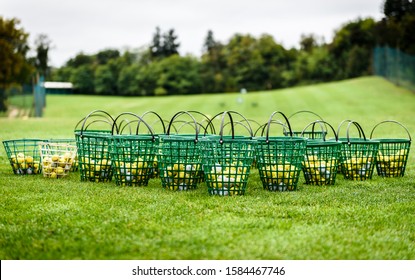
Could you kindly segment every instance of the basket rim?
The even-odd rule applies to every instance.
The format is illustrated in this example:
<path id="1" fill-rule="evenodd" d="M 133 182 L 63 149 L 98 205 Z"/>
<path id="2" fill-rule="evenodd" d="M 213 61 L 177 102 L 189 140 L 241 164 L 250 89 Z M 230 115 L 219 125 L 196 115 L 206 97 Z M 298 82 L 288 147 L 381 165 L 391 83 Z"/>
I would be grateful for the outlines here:
<path id="1" fill-rule="evenodd" d="M 330 146 L 340 146 L 342 145 L 342 141 L 328 140 L 325 141 L 316 139 L 310 140 L 311 139 L 307 140 L 307 146 L 319 147 Z"/>
<path id="2" fill-rule="evenodd" d="M 45 142 L 49 141 L 47 139 L 35 138 L 23 138 L 19 139 L 14 139 L 4 140 L 1 142 L 6 143 L 17 142 L 32 141 L 41 142 Z"/>
<path id="3" fill-rule="evenodd" d="M 112 133 L 105 133 L 93 132 L 95 133 L 89 132 L 90 133 L 75 132 L 76 140 L 77 141 L 79 141 L 79 138 L 96 138 L 109 139 L 113 137 L 114 136 L 110 134 Z"/>
<path id="4" fill-rule="evenodd" d="M 137 134 L 139 135 L 131 134 L 118 134 L 116 135 L 112 135 L 113 139 L 118 139 L 116 140 L 125 139 L 142 140 L 156 140 L 156 138 L 154 135 L 150 134 Z"/>
<path id="5" fill-rule="evenodd" d="M 250 136 L 230 136 L 232 135 L 225 136 L 216 135 L 212 136 L 199 139 L 201 141 L 206 142 L 231 143 L 255 143 L 257 140 Z"/>
<path id="6" fill-rule="evenodd" d="M 307 139 L 303 137 L 299 137 L 295 136 L 291 137 L 283 136 L 270 136 L 268 137 L 264 136 L 261 136 L 257 137 L 252 138 L 256 140 L 259 142 L 265 142 L 263 143 L 272 142 L 307 142 Z"/>
<path id="7" fill-rule="evenodd" d="M 374 138 L 370 140 L 379 141 L 381 143 L 411 143 L 411 140 L 406 138 Z"/>
<path id="8" fill-rule="evenodd" d="M 380 141 L 371 139 L 355 138 L 340 138 L 337 140 L 343 144 L 349 144 L 347 143 L 354 144 L 363 144 L 376 145 L 380 144 Z"/>

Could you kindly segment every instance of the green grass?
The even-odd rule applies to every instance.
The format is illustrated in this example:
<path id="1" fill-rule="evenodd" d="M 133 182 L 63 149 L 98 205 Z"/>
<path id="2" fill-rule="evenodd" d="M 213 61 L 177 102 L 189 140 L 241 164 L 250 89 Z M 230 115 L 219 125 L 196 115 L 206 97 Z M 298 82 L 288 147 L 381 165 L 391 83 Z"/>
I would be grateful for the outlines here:
<path id="1" fill-rule="evenodd" d="M 305 185 L 302 175 L 296 192 L 271 193 L 262 189 L 257 169 L 252 171 L 245 197 L 216 197 L 208 195 L 206 185 L 202 184 L 195 190 L 186 192 L 173 192 L 163 189 L 158 179 L 152 179 L 147 187 L 117 187 L 114 182 L 104 183 L 80 182 L 79 173 L 74 173 L 61 180 L 52 180 L 37 176 L 12 176 L 3 147 L 0 152 L 0 259 L 415 259 L 415 154 L 411 151 L 405 176 L 401 178 L 381 178 L 375 175 L 372 180 L 361 182 L 348 181 L 338 175 L 335 186 L 319 187 Z M 52 138 L 73 137 L 73 128 L 80 119 L 94 109 L 103 109 L 114 115 L 127 111 L 141 113 L 152 109 L 168 119 L 179 110 L 196 110 L 212 115 L 225 110 L 236 110 L 248 118 L 265 122 L 273 111 L 281 111 L 289 115 L 299 110 L 312 110 L 336 127 L 344 119 L 353 119 L 360 122 L 368 135 L 376 123 L 386 119 L 394 119 L 403 123 L 413 135 L 415 128 L 415 95 L 376 76 L 352 80 L 266 92 L 247 93 L 242 104 L 237 103 L 238 94 L 233 94 L 140 98 L 74 96 L 48 96 L 45 117 L 41 119 L 0 119 L 0 140 L 28 137 Z M 379 136 L 396 137 L 408 137 L 399 126 L 387 126 L 378 130 Z M 313 120 L 299 117 L 292 125 L 299 129 Z"/>

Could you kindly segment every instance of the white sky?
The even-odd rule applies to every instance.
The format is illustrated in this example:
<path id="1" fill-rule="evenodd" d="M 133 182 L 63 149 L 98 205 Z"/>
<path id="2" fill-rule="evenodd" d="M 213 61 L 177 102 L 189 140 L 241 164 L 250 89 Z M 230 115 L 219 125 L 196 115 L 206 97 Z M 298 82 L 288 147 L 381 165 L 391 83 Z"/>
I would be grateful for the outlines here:
<path id="1" fill-rule="evenodd" d="M 0 0 L 0 15 L 7 19 L 16 18 L 22 20 L 20 25 L 30 36 L 29 41 L 32 46 L 35 38 L 40 34 L 46 34 L 52 42 L 53 49 L 49 51 L 50 65 L 60 66 L 81 51 L 87 54 L 92 54 L 108 48 L 118 49 L 143 47 L 150 43 L 156 27 L 160 27 L 162 33 L 174 27 L 180 44 L 179 50 L 182 55 L 189 53 L 200 56 L 204 40 L 209 29 L 213 31 L 216 40 L 226 43 L 235 33 L 250 34 L 256 37 L 264 33 L 272 35 L 276 41 L 286 48 L 297 47 L 302 34 L 314 34 L 330 42 L 336 29 L 349 21 L 369 17 L 379 20 L 383 17 L 382 7 L 384 0 L 187 0 L 44 0 Z"/>

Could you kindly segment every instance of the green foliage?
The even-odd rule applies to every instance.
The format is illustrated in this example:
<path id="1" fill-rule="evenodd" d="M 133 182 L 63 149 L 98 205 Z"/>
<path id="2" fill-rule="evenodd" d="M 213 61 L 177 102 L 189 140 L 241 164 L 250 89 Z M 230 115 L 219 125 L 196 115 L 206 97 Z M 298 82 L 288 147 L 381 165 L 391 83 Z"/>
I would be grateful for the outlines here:
<path id="1" fill-rule="evenodd" d="M 19 27 L 20 22 L 17 18 L 6 19 L 0 16 L 0 112 L 3 112 L 7 110 L 7 106 L 6 102 L 7 98 L 6 94 L 6 90 L 12 83 L 21 83 L 26 82 L 31 75 L 33 70 L 26 56 L 29 49 L 28 42 L 27 44 L 28 34 L 23 30 L 25 29 Z"/>
<path id="2" fill-rule="evenodd" d="M 367 19 L 358 19 L 357 21 L 351 22 L 345 25 L 339 30 L 337 31 L 329 48 L 331 57 L 335 64 L 337 70 L 333 75 L 338 79 L 342 79 L 364 75 L 370 73 L 371 61 L 371 53 L 375 45 L 376 41 L 374 33 L 376 23 L 373 19 L 369 18 Z"/>
<path id="3" fill-rule="evenodd" d="M 74 88 L 79 92 L 86 93 L 93 93 L 95 92 L 94 85 L 94 71 L 93 69 L 90 65 L 86 64 L 80 66 L 76 68 L 71 71 L 71 76 L 70 80 L 73 84 Z"/>
<path id="4" fill-rule="evenodd" d="M 389 19 L 400 21 L 402 18 L 409 14 L 415 15 L 415 2 L 411 0 L 385 0 L 383 9 L 385 16 Z"/>
<path id="5" fill-rule="evenodd" d="M 182 57 L 178 55 L 172 55 L 164 59 L 159 62 L 159 68 L 157 84 L 157 88 L 164 90 L 165 94 L 183 94 L 198 93 L 202 91 L 200 87 L 201 83 L 199 76 L 199 62 L 194 58 L 190 56 Z"/>
<path id="6" fill-rule="evenodd" d="M 96 62 L 101 65 L 104 65 L 110 62 L 111 60 L 116 59 L 120 57 L 120 53 L 118 50 L 112 49 L 109 49 L 98 52 L 96 55 Z"/>

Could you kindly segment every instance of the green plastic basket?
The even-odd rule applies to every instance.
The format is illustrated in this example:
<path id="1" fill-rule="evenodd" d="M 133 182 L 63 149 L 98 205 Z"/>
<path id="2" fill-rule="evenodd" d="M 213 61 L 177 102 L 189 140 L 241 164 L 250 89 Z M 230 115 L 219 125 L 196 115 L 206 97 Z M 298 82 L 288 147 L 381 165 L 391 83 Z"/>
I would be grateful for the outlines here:
<path id="1" fill-rule="evenodd" d="M 160 143 L 160 135 L 165 135 L 166 133 L 166 124 L 168 125 L 169 121 L 163 119 L 157 112 L 153 111 L 147 111 L 141 115 L 141 118 L 146 121 L 147 124 L 153 129 L 155 137 L 155 141 L 154 145 L 156 149 L 153 161 L 153 166 L 152 171 L 151 178 L 158 178 L 159 176 L 158 167 L 158 163 L 157 154 Z"/>
<path id="2" fill-rule="evenodd" d="M 388 121 L 383 121 L 377 124 L 372 130 L 370 137 L 372 139 L 373 133 L 376 128 L 380 125 L 386 123 L 390 123 L 397 124 L 403 128 L 404 128 L 408 136 L 408 139 L 404 138 L 379 138 L 373 139 L 380 142 L 379 146 L 379 150 L 376 159 L 376 166 L 377 174 L 382 177 L 400 177 L 404 176 L 409 154 L 410 150 L 411 142 L 411 137 L 409 132 L 407 128 L 400 123 L 396 121 L 390 120 L 386 120 Z"/>
<path id="3" fill-rule="evenodd" d="M 112 181 L 113 171 L 110 153 L 112 141 L 112 131 L 114 120 L 107 112 L 100 110 L 95 110 L 90 113 L 84 118 L 81 121 L 81 129 L 75 129 L 75 137 L 78 150 L 78 158 L 81 181 L 102 182 Z M 104 129 L 90 129 L 90 124 L 96 126 L 104 126 Z"/>
<path id="4" fill-rule="evenodd" d="M 135 133 L 131 135 L 121 134 L 125 132 L 125 126 L 120 126 L 119 134 L 112 137 L 112 148 L 110 152 L 116 185 L 125 186 L 147 186 L 150 178 L 152 177 L 154 167 L 153 163 L 157 148 L 155 145 L 156 139 L 150 126 L 135 113 L 121 113 L 116 119 L 115 117 L 113 128 L 117 127 L 119 121 L 126 122 L 128 117 L 132 116 L 140 121 L 136 122 L 132 122 L 128 121 L 130 130 L 129 133 Z M 139 134 L 139 126 L 144 123 L 150 134 Z M 131 127 L 137 128 L 131 131 Z M 115 133 L 114 129 L 112 132 Z"/>
<path id="5" fill-rule="evenodd" d="M 325 136 L 324 134 L 322 139 L 307 139 L 306 150 L 302 167 L 305 180 L 305 183 L 309 185 L 334 185 L 337 173 L 341 149 L 341 142 L 338 141 L 338 138 L 334 129 L 330 124 L 324 121 L 316 121 L 309 124 L 304 130 L 305 131 L 308 127 L 312 126 L 312 133 L 314 133 L 316 124 L 320 124 L 321 128 L 323 129 L 322 123 L 325 127 L 329 126 L 332 130 L 336 140 L 326 140 Z"/>
<path id="6" fill-rule="evenodd" d="M 2 141 L 14 174 L 19 175 L 31 175 L 40 174 L 42 169 L 41 162 L 39 147 L 39 143 L 46 141 L 41 139 L 18 139 L 14 140 L 8 140 Z"/>
<path id="7" fill-rule="evenodd" d="M 74 164 L 77 153 L 77 146 L 65 143 L 43 142 L 38 144 L 41 155 L 42 170 L 43 176 L 47 178 L 58 179 L 67 176 L 72 169 L 72 165 Z"/>
<path id="8" fill-rule="evenodd" d="M 273 112 L 268 122 L 266 130 L 266 136 L 257 137 L 256 156 L 256 162 L 262 184 L 264 189 L 270 191 L 296 191 L 299 178 L 302 168 L 302 163 L 304 159 L 304 155 L 306 150 L 306 139 L 302 137 L 284 136 L 280 136 L 270 137 L 269 134 L 270 127 L 273 122 L 272 120 L 275 114 L 281 114 L 285 119 L 291 135 L 291 128 L 287 117 L 281 112 Z"/>
<path id="9" fill-rule="evenodd" d="M 191 190 L 196 188 L 198 184 L 203 180 L 202 167 L 202 160 L 199 147 L 199 126 L 193 116 L 189 112 L 181 111 L 174 115 L 169 123 L 166 135 L 160 135 L 160 142 L 157 156 L 158 170 L 160 179 L 163 187 L 169 190 L 178 191 Z M 179 134 L 171 135 L 170 131 L 177 117 L 187 115 L 192 119 L 194 134 Z"/>
<path id="10" fill-rule="evenodd" d="M 255 156 L 255 140 L 253 140 L 253 134 L 248 122 L 245 118 L 246 122 L 234 122 L 232 116 L 236 114 L 240 116 L 245 117 L 234 111 L 226 111 L 216 115 L 211 121 L 221 115 L 221 123 L 219 135 L 213 135 L 207 136 L 201 140 L 202 143 L 201 148 L 203 160 L 203 173 L 208 189 L 208 194 L 223 196 L 244 195 L 246 191 L 250 172 Z M 246 128 L 248 128 L 249 136 L 239 135 L 235 136 L 235 125 L 242 123 L 247 124 Z M 230 120 L 231 136 L 223 136 L 226 125 L 224 120 L 227 115 Z"/>
<path id="11" fill-rule="evenodd" d="M 345 179 L 362 181 L 364 180 L 371 179 L 374 171 L 376 157 L 379 149 L 379 141 L 367 140 L 361 125 L 354 121 L 349 121 L 347 128 L 347 138 L 339 138 L 339 141 L 342 142 L 341 149 L 341 171 Z M 351 124 L 358 128 L 359 134 L 364 138 L 350 138 L 349 132 Z"/>

